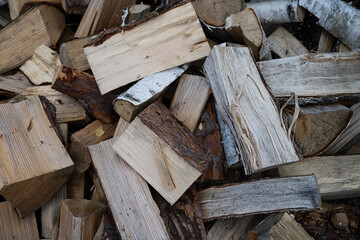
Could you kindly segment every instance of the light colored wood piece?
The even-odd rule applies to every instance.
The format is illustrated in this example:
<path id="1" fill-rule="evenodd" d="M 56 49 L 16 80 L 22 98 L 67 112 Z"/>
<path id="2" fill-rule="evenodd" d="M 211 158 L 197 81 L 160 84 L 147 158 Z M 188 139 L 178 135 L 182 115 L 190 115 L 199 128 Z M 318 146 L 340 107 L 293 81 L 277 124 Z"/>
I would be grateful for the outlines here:
<path id="1" fill-rule="evenodd" d="M 303 54 L 309 54 L 310 52 L 290 33 L 284 28 L 283 27 L 279 27 L 276 31 L 272 33 L 268 39 L 268 43 L 271 50 L 272 51 L 280 57 L 282 58 L 295 56 Z"/>
<path id="2" fill-rule="evenodd" d="M 360 193 L 360 180 L 359 182 L 360 164 L 359 159 L 360 155 L 350 155 L 346 156 L 329 156 L 309 158 L 301 162 L 279 167 L 280 176 L 293 176 L 314 173 L 318 182 L 321 196 L 322 199 L 334 199 L 343 198 L 358 197 Z"/>
<path id="3" fill-rule="evenodd" d="M 91 40 L 91 37 L 84 37 L 86 38 L 81 38 L 72 40 L 61 44 L 59 51 L 60 59 L 60 60 L 62 64 L 78 70 L 81 71 L 85 71 L 90 69 L 90 67 L 87 61 L 84 51 L 83 46 Z"/>
<path id="4" fill-rule="evenodd" d="M 231 132 L 235 139 L 236 148 L 241 154 L 246 174 L 249 174 L 295 161 L 299 161 L 299 157 L 296 152 L 292 142 L 286 135 L 286 130 L 281 119 L 276 105 L 272 97 L 264 84 L 250 52 L 249 48 L 240 48 L 224 47 L 214 46 L 204 65 L 205 72 L 210 82 L 214 96 L 219 106 L 218 108 L 225 122 L 230 128 Z"/>
<path id="5" fill-rule="evenodd" d="M 117 156 L 112 147 L 115 139 L 111 139 L 89 147 L 94 166 L 96 170 L 102 185 L 110 207 L 114 219 L 122 239 L 170 239 L 163 220 L 160 216 L 159 210 L 151 195 L 149 188 L 145 180 L 121 158 Z"/>
<path id="6" fill-rule="evenodd" d="M 40 45 L 35 51 L 33 56 L 20 67 L 20 69 L 28 78 L 34 85 L 39 85 L 52 82 L 56 74 L 61 66 L 60 60 L 58 54 L 45 45 Z"/>
<path id="7" fill-rule="evenodd" d="M 39 237 L 36 220 L 35 214 L 34 213 L 27 217 L 23 219 L 21 219 L 13 206 L 8 202 L 0 202 L 0 239 L 31 239 L 37 240 Z"/>
<path id="8" fill-rule="evenodd" d="M 107 200 L 103 189 L 98 176 L 95 172 L 92 177 L 93 183 L 94 184 L 93 186 L 91 200 L 92 200 L 105 204 L 107 204 Z"/>
<path id="9" fill-rule="evenodd" d="M 143 78 L 132 86 L 126 91 L 118 96 L 114 101 L 114 108 L 117 113 L 124 119 L 129 122 L 130 122 L 142 111 L 148 106 L 159 98 L 164 91 L 188 68 L 188 65 L 182 65 L 184 66 L 177 67 L 153 74 Z"/>
<path id="10" fill-rule="evenodd" d="M 44 86 L 36 86 L 27 88 L 21 95 L 26 96 L 45 96 L 56 108 L 56 118 L 59 123 L 63 123 L 81 120 L 85 119 L 87 115 L 85 109 L 74 99 L 56 90 L 52 89 L 50 85 Z"/>
<path id="11" fill-rule="evenodd" d="M 186 74 L 181 77 L 174 96 L 170 106 L 170 109 L 175 118 L 188 128 L 193 133 L 204 109 L 211 91 L 210 85 L 204 77 L 193 75 Z"/>
<path id="12" fill-rule="evenodd" d="M 59 5 L 61 4 L 61 0 L 9 0 L 8 2 L 10 13 L 11 19 L 14 20 L 28 8 L 32 5 L 38 4 L 43 2 L 54 5 Z"/>
<path id="13" fill-rule="evenodd" d="M 135 4 L 130 7 L 129 6 L 128 12 L 129 10 L 129 14 L 126 20 L 127 23 L 130 23 L 142 18 L 143 17 L 147 14 L 150 13 L 151 7 L 151 6 L 147 4 L 143 4 L 141 1 L 141 4 Z"/>
<path id="14" fill-rule="evenodd" d="M 40 6 L 29 11 L 11 23 L 0 31 L 0 55 L 2 56 L 0 59 L 0 73 L 2 73 L 22 65 L 27 59 L 31 57 L 38 46 L 42 45 L 51 46 L 55 46 L 65 26 L 65 17 L 60 11 L 53 7 L 45 5 L 40 5 Z"/>
<path id="15" fill-rule="evenodd" d="M 15 73 L 17 74 L 11 75 L 1 75 L 0 78 L 0 93 L 5 95 L 9 95 L 11 96 L 19 94 L 25 90 L 27 88 L 33 86 L 28 80 L 26 76 L 22 73 L 20 72 Z"/>
<path id="16" fill-rule="evenodd" d="M 67 183 L 67 193 L 68 199 L 84 199 L 85 197 L 85 173 L 74 173 L 69 179 Z"/>
<path id="17" fill-rule="evenodd" d="M 61 123 L 60 122 L 59 127 L 64 138 L 66 149 L 68 145 L 68 123 Z"/>
<path id="18" fill-rule="evenodd" d="M 337 38 L 353 50 L 360 48 L 360 29 L 358 25 L 360 21 L 360 11 L 357 9 L 340 0 L 299 0 L 299 5 L 305 8 L 319 19 L 318 23 L 326 30 Z"/>
<path id="19" fill-rule="evenodd" d="M 349 48 L 345 45 L 343 43 L 339 42 L 339 52 L 350 52 L 351 51 L 350 48 Z"/>
<path id="20" fill-rule="evenodd" d="M 129 125 L 129 123 L 127 121 L 120 117 L 114 133 L 114 138 L 116 138 L 120 136 L 127 128 Z"/>
<path id="21" fill-rule="evenodd" d="M 54 126 L 50 122 L 41 101 L 38 97 L 32 97 L 17 103 L 0 104 L 0 111 L 1 118 L 0 125 L 0 164 L 5 167 L 0 168 L 0 194 L 15 206 L 22 217 L 29 215 L 48 201 L 59 191 L 69 177 L 73 169 L 73 163 L 66 150 L 54 130 Z"/>
<path id="22" fill-rule="evenodd" d="M 317 52 L 331 52 L 332 47 L 335 41 L 335 38 L 329 33 L 325 30 L 323 29 L 321 33 L 321 34 L 318 46 Z"/>
<path id="23" fill-rule="evenodd" d="M 122 33 L 117 33 L 98 46 L 89 46 L 84 48 L 85 53 L 101 92 L 103 94 L 149 75 L 186 63 L 194 61 L 204 57 L 209 53 L 210 49 L 200 24 L 191 3 L 186 4 L 166 12 L 148 21 Z M 163 43 L 159 50 L 159 42 Z M 141 63 L 141 69 L 136 67 Z"/>
<path id="24" fill-rule="evenodd" d="M 49 239 L 54 240 L 58 239 L 59 228 L 60 216 L 60 209 L 61 201 L 67 198 L 67 193 L 66 184 L 54 197 L 54 198 L 43 206 L 41 208 L 41 229 L 42 237 Z"/>
<path id="25" fill-rule="evenodd" d="M 315 176 L 311 175 L 309 176 L 291 177 L 287 178 L 267 179 L 221 187 L 213 187 L 199 192 L 199 200 L 200 206 L 204 220 L 208 220 L 233 216 L 240 216 L 282 211 L 286 210 L 297 211 L 312 210 L 320 207 L 320 197 L 318 192 L 318 188 Z"/>
<path id="26" fill-rule="evenodd" d="M 258 64 L 265 80 L 269 87 L 272 93 L 276 97 L 290 97 L 292 92 L 302 97 L 320 97 L 336 95 L 345 95 L 360 93 L 360 66 L 360 51 L 345 53 L 328 53 L 312 54 L 285 58 L 260 62 Z"/>
<path id="27" fill-rule="evenodd" d="M 87 147 L 91 145 L 97 144 L 112 137 L 114 133 L 116 126 L 115 124 L 106 124 L 99 122 L 101 121 L 96 120 L 82 129 L 78 131 L 71 136 L 71 143 L 69 153 L 74 162 L 75 166 L 74 171 L 76 173 L 83 173 L 88 169 L 91 164 L 91 159 L 90 154 Z"/>
<path id="28" fill-rule="evenodd" d="M 61 202 L 60 217 L 59 239 L 71 239 L 84 240 L 93 239 L 94 236 L 100 224 L 102 217 L 106 210 L 106 205 L 96 202 L 90 200 L 80 199 L 75 200 L 71 199 L 66 199 Z"/>

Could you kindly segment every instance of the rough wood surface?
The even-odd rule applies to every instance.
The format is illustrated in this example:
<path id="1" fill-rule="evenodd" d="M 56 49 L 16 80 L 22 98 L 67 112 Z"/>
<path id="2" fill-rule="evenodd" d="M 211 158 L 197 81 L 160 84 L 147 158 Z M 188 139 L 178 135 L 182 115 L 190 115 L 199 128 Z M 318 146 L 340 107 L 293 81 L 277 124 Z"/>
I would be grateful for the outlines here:
<path id="1" fill-rule="evenodd" d="M 117 93 L 111 92 L 102 96 L 97 85 L 94 77 L 87 73 L 79 71 L 63 65 L 60 70 L 55 80 L 53 81 L 52 88 L 64 93 L 76 99 L 94 118 L 106 123 L 112 123 L 116 118 L 116 114 L 112 106 L 112 102 L 116 97 Z"/>
<path id="2" fill-rule="evenodd" d="M 285 58 L 260 62 L 258 64 L 265 80 L 274 96 L 277 97 L 290 97 L 292 92 L 296 93 L 299 97 L 315 97 L 356 94 L 360 92 L 360 68 L 358 67 L 360 63 L 360 50 L 346 53 L 328 53 L 312 54 Z"/>
<path id="3" fill-rule="evenodd" d="M 177 67 L 153 74 L 143 78 L 132 86 L 126 91 L 119 95 L 114 101 L 114 108 L 117 113 L 124 119 L 129 122 L 130 122 L 142 111 L 148 106 L 159 98 L 164 91 L 188 68 L 188 65 L 182 65 L 184 66 Z"/>
<path id="4" fill-rule="evenodd" d="M 73 173 L 72 175 L 67 182 L 67 191 L 68 199 L 84 199 L 85 197 L 85 173 Z"/>
<path id="5" fill-rule="evenodd" d="M 286 131 L 276 105 L 271 95 L 263 82 L 259 72 L 248 48 L 242 48 L 224 47 L 214 46 L 204 65 L 205 72 L 210 83 L 221 114 L 226 123 L 230 128 L 231 132 L 235 139 L 237 151 L 241 152 L 241 154 L 246 174 L 250 174 L 258 171 L 262 171 L 268 168 L 272 168 L 282 164 L 298 161 L 299 157 L 296 152 L 292 142 L 286 135 Z M 243 66 L 241 69 L 237 66 Z"/>
<path id="6" fill-rule="evenodd" d="M 111 139 L 89 147 L 93 162 L 103 188 L 116 224 L 122 239 L 170 239 L 163 220 L 160 216 L 159 210 L 151 195 L 149 188 L 145 180 L 121 158 L 117 156 L 112 147 L 115 139 Z"/>
<path id="7" fill-rule="evenodd" d="M 39 236 L 37 227 L 36 218 L 34 213 L 27 217 L 23 219 L 21 219 L 15 209 L 8 201 L 0 203 L 0 239 L 35 239 L 35 240 L 39 239 Z"/>
<path id="8" fill-rule="evenodd" d="M 345 156 L 329 156 L 309 158 L 301 162 L 279 167 L 280 176 L 292 176 L 308 174 L 314 173 L 318 182 L 321 196 L 322 199 L 334 199 L 343 198 L 358 197 L 360 194 L 359 185 L 360 187 L 359 174 L 360 163 L 359 160 L 360 155 L 349 155 Z"/>
<path id="9" fill-rule="evenodd" d="M 208 99 L 211 92 L 210 86 L 205 77 L 187 74 L 183 74 L 180 80 L 170 106 L 170 110 L 175 118 L 179 121 L 185 126 L 188 127 L 191 132 L 194 132 L 197 126 L 198 122 L 206 104 Z"/>
<path id="10" fill-rule="evenodd" d="M 273 179 L 267 179 L 250 182 L 245 183 L 219 187 L 213 187 L 199 192 L 199 201 L 204 220 L 208 220 L 225 217 L 249 215 L 289 210 L 294 211 L 300 211 L 316 209 L 320 207 L 320 199 L 318 187 L 315 176 L 312 175 L 308 176 L 304 176 Z"/>
<path id="11" fill-rule="evenodd" d="M 73 239 L 84 240 L 93 239 L 94 236 L 100 224 L 103 215 L 106 211 L 106 205 L 96 202 L 90 200 L 80 199 L 66 199 L 61 202 L 60 217 L 59 239 Z"/>
<path id="12" fill-rule="evenodd" d="M 61 44 L 59 51 L 60 59 L 60 60 L 62 64 L 78 70 L 81 71 L 85 71 L 90 69 L 90 67 L 87 61 L 84 51 L 83 46 L 88 43 L 91 39 L 91 37 L 84 37 L 86 38 L 81 38 L 72 40 Z"/>
<path id="13" fill-rule="evenodd" d="M 177 7 L 132 28 L 116 34 L 107 39 L 97 46 L 88 46 L 84 48 L 85 53 L 101 92 L 103 94 L 149 75 L 174 67 L 203 58 L 209 53 L 210 49 L 200 24 L 191 3 Z M 159 50 L 159 42 L 162 42 L 161 47 Z M 135 67 L 141 64 L 141 68 Z"/>
<path id="14" fill-rule="evenodd" d="M 61 0 L 61 4 L 66 13 L 70 14 L 83 15 L 85 12 L 89 4 L 90 0 Z"/>
<path id="15" fill-rule="evenodd" d="M 2 56 L 0 59 L 0 73 L 2 73 L 22 65 L 26 60 L 32 56 L 36 48 L 41 45 L 54 46 L 59 38 L 65 26 L 65 18 L 60 11 L 53 7 L 45 5 L 41 5 L 40 7 L 34 8 L 15 20 L 3 29 L 0 32 L 0 55 Z"/>
<path id="16" fill-rule="evenodd" d="M 32 85 L 24 74 L 20 72 L 15 73 L 17 74 L 11 75 L 0 75 L 0 94 L 5 96 L 10 97 L 17 95 L 24 91 L 27 88 L 32 86 Z"/>
<path id="17" fill-rule="evenodd" d="M 303 54 L 309 54 L 310 52 L 301 44 L 299 40 L 298 40 L 290 33 L 284 28 L 283 27 L 279 27 L 276 31 L 271 34 L 267 40 L 270 48 L 275 54 L 282 58 L 295 56 Z"/>
<path id="18" fill-rule="evenodd" d="M 48 4 L 56 5 L 60 5 L 61 4 L 61 0 L 9 0 L 8 3 L 9 8 L 10 12 L 11 19 L 13 20 L 15 19 L 25 11 L 26 9 L 31 7 L 31 5 L 35 5 L 44 2 Z"/>
<path id="19" fill-rule="evenodd" d="M 3 168 L 0 168 L 0 194 L 15 206 L 22 217 L 29 215 L 53 197 L 60 189 L 69 178 L 73 168 L 73 163 L 62 143 L 58 137 L 49 119 L 41 101 L 38 97 L 32 97 L 17 103 L 0 104 L 0 111 L 1 118 L 0 125 L 0 162 Z"/>
<path id="20" fill-rule="evenodd" d="M 126 130 L 129 125 L 129 123 L 125 120 L 120 117 L 115 130 L 114 134 L 114 138 L 117 138 Z"/>
<path id="21" fill-rule="evenodd" d="M 85 119 L 87 115 L 85 110 L 77 101 L 70 97 L 58 91 L 53 89 L 48 85 L 44 86 L 36 86 L 27 88 L 21 95 L 26 96 L 44 96 L 55 106 L 56 110 L 56 118 L 59 123 L 63 123 L 76 121 Z"/>
<path id="22" fill-rule="evenodd" d="M 40 45 L 35 51 L 32 57 L 23 64 L 20 69 L 28 78 L 34 85 L 39 85 L 47 83 L 52 83 L 55 76 L 61 66 L 60 60 L 58 54 L 45 45 Z"/>
<path id="23" fill-rule="evenodd" d="M 126 20 L 127 23 L 130 23 L 140 19 L 146 15 L 146 14 L 150 13 L 151 9 L 151 5 L 145 4 L 144 5 L 141 1 L 141 4 L 135 4 L 128 8 L 129 13 L 128 16 Z"/>
<path id="24" fill-rule="evenodd" d="M 331 50 L 333 46 L 336 39 L 329 33 L 325 30 L 323 29 L 321 33 L 321 34 L 317 50 L 317 52 L 331 52 Z"/>

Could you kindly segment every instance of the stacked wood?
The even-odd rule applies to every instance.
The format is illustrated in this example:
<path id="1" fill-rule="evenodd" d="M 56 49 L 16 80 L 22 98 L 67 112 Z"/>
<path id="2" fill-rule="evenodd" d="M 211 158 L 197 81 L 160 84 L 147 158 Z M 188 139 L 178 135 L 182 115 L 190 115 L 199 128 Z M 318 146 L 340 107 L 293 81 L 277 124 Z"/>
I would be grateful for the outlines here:
<path id="1" fill-rule="evenodd" d="M 38 4 L 44 2 L 54 5 L 59 5 L 61 4 L 61 0 L 9 0 L 8 2 L 11 18 L 12 19 L 14 20 L 16 18 L 21 14 L 28 8 L 32 5 Z"/>
<path id="2" fill-rule="evenodd" d="M 91 37 L 84 37 L 86 38 L 81 38 L 72 40 L 61 44 L 59 52 L 60 58 L 61 63 L 66 66 L 76 69 L 80 71 L 85 71 L 89 69 L 90 69 L 90 67 L 87 61 L 83 48 L 84 45 L 88 43 L 91 39 Z"/>

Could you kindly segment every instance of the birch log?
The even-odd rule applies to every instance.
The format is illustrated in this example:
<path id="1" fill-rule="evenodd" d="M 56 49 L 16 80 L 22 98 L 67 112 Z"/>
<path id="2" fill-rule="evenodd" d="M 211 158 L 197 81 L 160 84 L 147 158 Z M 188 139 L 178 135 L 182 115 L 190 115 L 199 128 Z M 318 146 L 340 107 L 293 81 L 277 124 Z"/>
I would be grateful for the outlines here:
<path id="1" fill-rule="evenodd" d="M 322 27 L 341 41 L 348 46 L 352 50 L 360 48 L 360 29 L 359 25 L 360 19 L 360 10 L 350 6 L 343 1 L 339 0 L 299 0 L 299 5 L 305 8 L 318 18 L 319 18 L 319 23 Z"/>
<path id="2" fill-rule="evenodd" d="M 235 138 L 237 151 L 241 151 L 242 158 L 245 169 L 245 173 L 249 174 L 279 165 L 300 160 L 290 139 L 286 135 L 286 130 L 280 117 L 279 112 L 271 95 L 264 84 L 249 49 L 247 48 L 241 48 L 223 47 L 215 46 L 208 57 L 204 65 L 204 69 L 212 87 L 213 92 L 222 116 L 226 123 L 230 128 L 232 134 Z"/>

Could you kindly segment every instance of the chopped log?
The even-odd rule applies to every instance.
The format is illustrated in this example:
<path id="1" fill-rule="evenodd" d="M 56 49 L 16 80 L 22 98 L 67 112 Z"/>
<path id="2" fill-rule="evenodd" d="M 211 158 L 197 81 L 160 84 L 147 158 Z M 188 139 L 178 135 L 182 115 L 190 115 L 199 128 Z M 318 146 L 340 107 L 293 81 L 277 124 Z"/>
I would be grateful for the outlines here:
<path id="1" fill-rule="evenodd" d="M 69 179 L 67 183 L 67 193 L 68 199 L 84 199 L 85 195 L 85 174 L 83 173 L 74 173 Z"/>
<path id="2" fill-rule="evenodd" d="M 78 131 L 71 136 L 71 143 L 69 151 L 69 154 L 74 162 L 75 166 L 74 167 L 74 173 L 84 173 L 88 169 L 91 164 L 91 157 L 87 147 L 99 143 L 112 137 L 114 133 L 116 126 L 115 124 L 104 124 L 97 120 Z"/>
<path id="3" fill-rule="evenodd" d="M 180 123 L 172 116 L 170 111 L 162 104 L 155 102 L 141 113 L 135 119 L 118 139 L 113 146 L 115 152 L 127 162 L 132 167 L 151 185 L 172 205 L 177 201 L 180 197 L 206 169 L 208 165 L 212 160 L 212 156 L 188 129 Z"/>
<path id="4" fill-rule="evenodd" d="M 115 34 L 110 37 L 105 35 L 105 39 L 101 38 L 92 45 L 84 48 L 85 53 L 99 87 L 102 95 L 112 90 L 152 74 L 158 72 L 203 58 L 209 53 L 210 49 L 200 24 L 191 3 L 188 3 L 165 12 L 157 17 L 151 19 L 128 30 Z M 158 42 L 161 42 L 161 50 L 160 52 Z M 141 63 L 141 68 L 136 67 Z M 130 40 L 131 44 L 127 44 Z M 157 34 L 160 32 L 164 34 Z M 122 76 L 120 78 L 115 76 Z M 127 62 L 127 64 L 122 63 Z"/>
<path id="5" fill-rule="evenodd" d="M 91 40 L 91 37 L 84 37 L 86 38 L 75 39 L 61 44 L 59 51 L 60 59 L 60 60 L 62 64 L 78 70 L 81 71 L 85 71 L 90 69 L 90 67 L 86 58 L 83 47 L 86 44 Z"/>
<path id="6" fill-rule="evenodd" d="M 187 74 L 181 75 L 181 77 L 174 96 L 170 106 L 170 110 L 175 118 L 179 121 L 185 126 L 192 132 L 194 132 L 196 128 L 201 115 L 204 109 L 208 99 L 211 92 L 210 86 L 205 77 Z"/>
<path id="7" fill-rule="evenodd" d="M 149 13 L 150 13 L 151 7 L 151 6 L 146 4 L 140 3 L 142 4 L 135 4 L 130 7 L 129 8 L 128 10 L 129 14 L 126 20 L 127 23 L 130 23 L 135 22 L 135 21 L 140 19 Z"/>
<path id="8" fill-rule="evenodd" d="M 142 111 L 152 103 L 158 99 L 161 95 L 188 67 L 188 65 L 182 65 L 184 66 L 174 68 L 150 75 L 150 76 L 145 77 L 132 86 L 126 91 L 118 96 L 114 101 L 114 108 L 117 113 L 124 119 L 129 122 L 130 122 Z"/>
<path id="9" fill-rule="evenodd" d="M 0 113 L 1 117 L 0 126 L 0 164 L 5 167 L 0 168 L 0 194 L 12 204 L 18 211 L 22 217 L 29 215 L 49 200 L 59 191 L 71 174 L 73 167 L 73 163 L 56 133 L 48 117 L 40 98 L 36 97 L 32 97 L 17 103 L 0 104 Z"/>
<path id="10" fill-rule="evenodd" d="M 35 51 L 32 57 L 21 66 L 20 69 L 28 78 L 34 85 L 39 85 L 48 83 L 52 83 L 55 76 L 61 66 L 60 60 L 58 54 L 45 45 L 40 45 Z"/>
<path id="11" fill-rule="evenodd" d="M 321 34 L 318 47 L 317 52 L 331 52 L 332 46 L 334 45 L 335 39 L 332 35 L 325 30 L 323 29 L 321 33 Z"/>
<path id="12" fill-rule="evenodd" d="M 96 34 L 104 30 L 112 27 L 119 26 L 123 23 L 123 16 L 126 11 L 123 11 L 132 5 L 135 4 L 136 0 L 121 0 L 123 1 L 115 0 L 110 0 L 106 1 L 100 0 L 91 0 L 76 32 L 74 37 L 79 38 L 85 37 Z"/>
<path id="13" fill-rule="evenodd" d="M 12 97 L 17 95 L 24 91 L 25 91 L 25 89 L 32 86 L 32 85 L 24 74 L 20 72 L 15 73 L 17 74 L 11 75 L 0 75 L 0 94 L 5 96 L 8 97 Z"/>
<path id="14" fill-rule="evenodd" d="M 267 44 L 266 36 L 256 15 L 253 9 L 248 8 L 238 13 L 234 14 L 226 18 L 226 23 L 225 28 L 232 36 L 235 39 L 241 43 L 245 43 L 252 50 L 254 54 L 256 59 L 261 59 L 259 60 L 267 59 L 271 59 L 271 53 L 268 45 Z"/>
<path id="15" fill-rule="evenodd" d="M 197 16 L 203 21 L 208 24 L 214 26 L 224 26 L 226 17 L 239 12 L 246 8 L 245 0 L 196 0 L 192 2 L 192 3 L 196 12 Z"/>
<path id="16" fill-rule="evenodd" d="M 65 26 L 65 17 L 60 11 L 53 7 L 45 5 L 42 5 L 27 12 L 0 31 L 0 55 L 2 56 L 0 60 L 0 74 L 22 65 L 27 59 L 31 57 L 38 46 L 42 45 L 51 46 L 55 46 Z"/>
<path id="17" fill-rule="evenodd" d="M 359 168 L 360 170 L 359 155 L 348 155 L 346 156 L 329 156 L 309 158 L 301 162 L 279 167 L 280 176 L 293 176 L 314 173 L 318 182 L 321 196 L 322 199 L 334 199 L 343 198 L 358 197 L 360 193 Z"/>
<path id="18" fill-rule="evenodd" d="M 59 123 L 63 123 L 76 121 L 85 119 L 87 115 L 85 110 L 77 101 L 70 97 L 62 93 L 51 88 L 48 84 L 47 86 L 36 86 L 27 88 L 21 95 L 26 96 L 45 96 L 56 108 L 56 119 Z"/>
<path id="19" fill-rule="evenodd" d="M 34 213 L 30 215 L 25 218 L 21 219 L 13 206 L 8 202 L 0 202 L 0 239 L 39 239 L 39 236 L 37 227 L 36 218 Z"/>
<path id="20" fill-rule="evenodd" d="M 94 118 L 106 123 L 110 123 L 114 121 L 116 113 L 113 109 L 112 104 L 113 101 L 117 96 L 116 92 L 111 92 L 105 95 L 101 95 L 95 79 L 93 76 L 87 73 L 79 71 L 63 65 L 60 70 L 55 80 L 53 81 L 52 88 L 64 93 L 76 99 Z"/>
<path id="21" fill-rule="evenodd" d="M 360 48 L 360 29 L 358 25 L 360 21 L 360 11 L 353 7 L 340 0 L 330 0 L 332 1 L 324 0 L 299 0 L 299 5 L 305 8 L 319 19 L 318 23 L 326 30 L 337 38 L 353 50 L 359 48 Z"/>
<path id="22" fill-rule="evenodd" d="M 54 5 L 59 5 L 61 4 L 61 0 L 9 0 L 8 2 L 10 13 L 11 19 L 13 20 L 15 19 L 27 9 L 31 7 L 31 5 L 33 5 L 38 4 L 43 2 Z"/>
<path id="23" fill-rule="evenodd" d="M 45 238 L 54 240 L 58 239 L 59 228 L 60 218 L 60 209 L 61 201 L 67 198 L 67 193 L 66 184 L 54 197 L 54 198 L 43 206 L 41 208 L 41 229 L 42 237 Z"/>
<path id="24" fill-rule="evenodd" d="M 231 132 L 235 139 L 237 151 L 241 151 L 242 158 L 246 174 L 249 174 L 299 160 L 292 141 L 286 135 L 286 131 L 276 105 L 271 95 L 264 84 L 256 65 L 248 48 L 241 48 L 223 47 L 215 46 L 212 50 L 205 63 L 204 67 L 207 77 L 210 81 L 211 86 L 221 114 L 223 119 L 230 128 Z M 237 66 L 243 66 L 241 69 Z"/>
<path id="25" fill-rule="evenodd" d="M 106 211 L 106 205 L 96 202 L 90 200 L 80 199 L 66 199 L 61 202 L 60 217 L 59 239 L 77 239 L 82 240 L 93 239 L 94 236 L 100 224 L 103 215 Z"/>
<path id="26" fill-rule="evenodd" d="M 145 180 L 121 158 L 117 156 L 112 147 L 115 139 L 111 139 L 89 147 L 93 162 L 110 207 L 114 219 L 122 239 L 170 239 L 163 221 L 158 208 L 152 197 L 148 186 Z"/>
<path id="27" fill-rule="evenodd" d="M 61 0 L 61 4 L 66 13 L 71 14 L 80 15 L 84 15 L 85 12 L 89 4 L 90 0 Z"/>
<path id="28" fill-rule="evenodd" d="M 199 192 L 199 201 L 204 220 L 210 220 L 219 218 L 249 215 L 274 212 L 287 210 L 296 211 L 302 211 L 316 209 L 320 207 L 320 199 L 318 187 L 315 176 L 312 175 L 308 176 L 304 176 L 261 180 L 244 183 L 210 188 Z"/>
<path id="29" fill-rule="evenodd" d="M 353 112 L 348 108 L 339 104 L 327 105 L 309 106 L 301 107 L 300 112 L 293 130 L 295 134 L 295 140 L 302 148 L 304 157 L 309 157 L 317 155 L 329 147 L 349 123 Z M 288 115 L 292 116 L 294 112 L 294 108 L 293 107 L 288 110 Z M 289 117 L 289 121 L 290 123 L 293 117 Z"/>
<path id="30" fill-rule="evenodd" d="M 271 50 L 272 51 L 277 55 L 282 58 L 295 56 L 303 54 L 309 54 L 310 52 L 290 33 L 284 28 L 283 27 L 279 27 L 276 31 L 272 33 L 268 39 L 268 43 Z"/>
<path id="31" fill-rule="evenodd" d="M 360 92 L 360 68 L 358 67 L 360 63 L 360 51 L 345 53 L 328 53 L 312 54 L 273 60 L 258 62 L 261 71 L 266 82 L 270 88 L 272 93 L 276 97 L 290 97 L 292 92 L 296 93 L 299 97 L 319 97 L 339 95 L 343 95 L 356 94 Z"/>
<path id="32" fill-rule="evenodd" d="M 276 23 L 280 24 L 294 22 L 302 22 L 305 16 L 305 10 L 298 6 L 298 0 L 267 0 L 265 1 L 260 1 L 247 3 L 247 8 L 253 8 L 260 22 L 265 24 L 270 23 L 274 24 Z"/>

